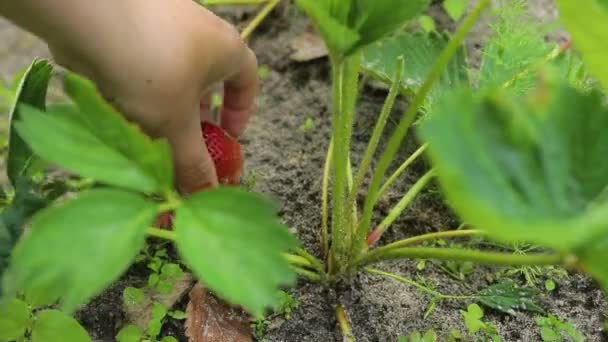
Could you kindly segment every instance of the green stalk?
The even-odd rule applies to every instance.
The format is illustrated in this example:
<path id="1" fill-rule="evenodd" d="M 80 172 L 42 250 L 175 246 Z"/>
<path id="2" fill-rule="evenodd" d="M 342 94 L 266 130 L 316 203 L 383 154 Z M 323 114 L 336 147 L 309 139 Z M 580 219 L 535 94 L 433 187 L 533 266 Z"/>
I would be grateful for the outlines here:
<path id="1" fill-rule="evenodd" d="M 332 194 L 332 254 L 338 268 L 343 267 L 347 253 L 352 241 L 349 224 L 352 220 L 352 213 L 346 202 L 348 190 L 349 153 L 352 127 L 358 87 L 358 76 L 360 65 L 360 54 L 356 54 L 342 59 L 332 58 L 332 71 L 333 75 L 332 90 L 332 138 L 334 143 L 333 152 L 334 168 Z M 338 271 L 336 268 L 331 271 Z"/>
<path id="2" fill-rule="evenodd" d="M 309 262 L 311 268 L 315 269 L 316 270 L 321 273 L 325 271 L 323 265 L 320 260 L 319 260 L 305 250 L 301 248 L 296 248 L 295 251 L 299 256 L 305 259 Z"/>
<path id="3" fill-rule="evenodd" d="M 251 34 L 261 23 L 275 7 L 279 4 L 280 0 L 268 0 L 268 2 L 252 20 L 243 30 L 240 35 L 243 40 L 246 40 Z"/>
<path id="4" fill-rule="evenodd" d="M 361 251 L 366 251 L 366 246 L 365 241 L 368 234 L 371 223 L 373 209 L 383 177 L 400 146 L 402 141 L 415 118 L 419 108 L 424 102 L 427 96 L 435 83 L 441 76 L 451 59 L 462 44 L 467 34 L 485 9 L 490 4 L 490 0 L 480 0 L 474 9 L 464 21 L 439 57 L 402 118 L 399 124 L 393 133 L 373 175 L 364 207 L 363 216 L 357 231 L 356 246 L 360 246 Z"/>
<path id="5" fill-rule="evenodd" d="M 147 235 L 157 238 L 158 238 L 170 241 L 175 241 L 175 235 L 174 231 L 161 229 L 159 228 L 153 227 L 149 227 L 147 230 Z"/>
<path id="6" fill-rule="evenodd" d="M 348 320 L 345 309 L 344 308 L 341 304 L 339 304 L 336 309 L 336 317 L 338 321 L 343 337 L 343 341 L 346 342 L 355 342 L 355 339 L 352 333 L 352 330 L 348 321 Z"/>
<path id="7" fill-rule="evenodd" d="M 300 256 L 287 253 L 283 253 L 284 258 L 288 261 L 290 265 L 298 267 L 311 268 L 313 268 L 313 266 L 310 262 L 310 261 L 305 258 Z"/>
<path id="8" fill-rule="evenodd" d="M 430 259 L 456 261 L 469 261 L 481 264 L 504 265 L 555 265 L 562 264 L 566 258 L 560 254 L 533 254 L 521 255 L 495 252 L 491 252 L 453 248 L 409 247 L 411 248 L 399 248 L 386 250 L 382 253 L 378 253 L 363 255 L 360 259 L 355 262 L 355 266 L 362 266 L 377 262 L 398 259 Z"/>
<path id="9" fill-rule="evenodd" d="M 420 155 L 422 155 L 428 146 L 428 142 L 420 147 L 402 163 L 399 167 L 389 178 L 380 189 L 377 194 L 375 202 L 377 202 L 382 196 L 392 185 L 403 173 Z"/>
<path id="10" fill-rule="evenodd" d="M 423 189 L 433 178 L 436 175 L 433 169 L 425 174 L 411 187 L 397 204 L 371 234 L 368 238 L 368 247 L 374 244 L 379 240 L 382 235 L 389 227 L 403 212 Z"/>
<path id="11" fill-rule="evenodd" d="M 483 235 L 483 232 L 478 230 L 451 230 L 449 231 L 437 232 L 420 235 L 398 241 L 392 243 L 379 248 L 373 250 L 369 252 L 369 254 L 376 253 L 383 253 L 387 251 L 387 250 L 400 248 L 427 241 L 432 240 L 460 237 L 477 236 Z"/>
<path id="12" fill-rule="evenodd" d="M 328 205 L 329 181 L 333 156 L 333 139 L 331 139 L 327 151 L 323 174 L 322 187 L 321 209 L 322 227 L 322 246 L 323 256 L 329 261 L 328 256 L 329 258 L 329 238 L 328 234 L 329 230 L 328 223 Z"/>
<path id="13" fill-rule="evenodd" d="M 404 60 L 401 55 L 397 60 L 397 66 L 395 80 L 392 85 L 386 98 L 382 109 L 377 121 L 360 165 L 349 197 L 348 202 L 355 206 L 357 194 L 360 187 L 363 182 L 377 148 L 379 142 L 395 102 L 397 96 L 401 88 L 401 80 L 403 76 L 404 66 Z"/>
<path id="14" fill-rule="evenodd" d="M 312 281 L 321 281 L 321 276 L 311 271 L 298 267 L 299 266 L 290 265 L 290 267 L 295 273 L 299 275 L 307 278 Z"/>
<path id="15" fill-rule="evenodd" d="M 463 296 L 455 295 L 444 295 L 410 279 L 391 273 L 382 271 L 377 269 L 369 268 L 365 268 L 366 272 L 379 275 L 384 276 L 415 287 L 421 291 L 428 294 L 433 297 L 437 299 L 445 299 L 464 300 L 468 299 L 475 298 L 475 296 L 471 296 L 461 295 Z"/>

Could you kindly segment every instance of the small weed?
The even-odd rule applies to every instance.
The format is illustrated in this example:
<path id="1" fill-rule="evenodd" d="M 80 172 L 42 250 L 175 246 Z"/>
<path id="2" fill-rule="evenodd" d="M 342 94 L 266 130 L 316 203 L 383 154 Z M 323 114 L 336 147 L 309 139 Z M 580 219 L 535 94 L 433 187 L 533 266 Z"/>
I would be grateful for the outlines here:
<path id="1" fill-rule="evenodd" d="M 553 341 L 565 341 L 569 339 L 575 342 L 580 342 L 584 341 L 584 337 L 576 328 L 573 324 L 567 321 L 563 321 L 553 315 L 549 315 L 546 317 L 538 317 L 535 319 L 537 325 L 540 329 L 540 333 L 542 340 L 546 342 Z"/>
<path id="2" fill-rule="evenodd" d="M 428 33 L 436 30 L 436 25 L 434 19 L 431 17 L 426 15 L 422 15 L 418 20 L 420 26 L 423 30 L 423 31 Z"/>
<path id="3" fill-rule="evenodd" d="M 260 65 L 257 70 L 257 74 L 259 79 L 262 80 L 266 79 L 269 75 L 270 71 L 269 67 L 266 65 Z"/>
<path id="4" fill-rule="evenodd" d="M 459 310 L 464 319 L 467 330 L 470 335 L 478 336 L 479 337 L 478 341 L 487 341 L 498 342 L 502 341 L 498 333 L 498 330 L 496 326 L 490 323 L 483 321 L 484 313 L 482 309 L 479 305 L 475 304 L 470 304 L 467 308 L 467 310 Z"/>
<path id="5" fill-rule="evenodd" d="M 123 290 L 123 304 L 127 307 L 136 307 L 143 304 L 146 299 L 146 289 L 152 290 L 161 295 L 168 295 L 173 291 L 176 281 L 180 279 L 184 274 L 180 265 L 175 263 L 170 262 L 166 250 L 160 246 L 152 255 L 142 254 L 136 258 L 139 261 L 145 261 L 147 268 L 152 272 L 148 277 L 147 286 L 143 288 L 128 287 Z M 168 317 L 178 320 L 186 319 L 186 313 L 179 310 L 171 311 L 161 303 L 153 301 L 150 318 L 146 324 L 145 331 L 136 325 L 130 324 L 123 327 L 116 336 L 117 342 L 124 342 L 139 341 L 143 338 L 147 341 L 155 342 L 162 329 L 164 323 Z M 170 337 L 163 337 L 159 342 L 171 342 L 178 341 Z"/>
<path id="6" fill-rule="evenodd" d="M 401 336 L 398 338 L 398 342 L 436 342 L 438 337 L 437 336 L 436 332 L 433 330 L 428 330 L 427 332 L 423 334 L 419 332 L 415 332 L 409 335 L 409 337 Z"/>
<path id="7" fill-rule="evenodd" d="M 286 320 L 291 319 L 291 315 L 293 311 L 299 307 L 299 301 L 294 297 L 288 293 L 283 291 L 278 291 L 277 295 L 279 298 L 277 305 L 273 309 L 271 313 L 266 316 L 256 320 L 251 323 L 251 327 L 253 331 L 253 333 L 257 340 L 263 341 L 265 336 L 267 332 L 268 325 L 271 318 L 282 315 Z"/>
<path id="8" fill-rule="evenodd" d="M 311 117 L 307 117 L 305 121 L 300 125 L 299 130 L 305 133 L 307 133 L 313 130 L 315 126 L 315 122 L 314 121 Z"/>

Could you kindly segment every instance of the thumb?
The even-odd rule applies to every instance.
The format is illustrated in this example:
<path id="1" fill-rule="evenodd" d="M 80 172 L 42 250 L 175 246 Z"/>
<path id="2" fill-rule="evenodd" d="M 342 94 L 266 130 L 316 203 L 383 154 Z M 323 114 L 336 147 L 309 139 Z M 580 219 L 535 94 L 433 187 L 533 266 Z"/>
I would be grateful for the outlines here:
<path id="1" fill-rule="evenodd" d="M 215 168 L 212 160 L 209 154 L 202 135 L 199 116 L 192 116 L 192 120 L 181 130 L 177 130 L 167 135 L 172 148 L 177 189 L 183 194 L 191 194 L 206 189 L 217 186 L 218 182 Z"/>

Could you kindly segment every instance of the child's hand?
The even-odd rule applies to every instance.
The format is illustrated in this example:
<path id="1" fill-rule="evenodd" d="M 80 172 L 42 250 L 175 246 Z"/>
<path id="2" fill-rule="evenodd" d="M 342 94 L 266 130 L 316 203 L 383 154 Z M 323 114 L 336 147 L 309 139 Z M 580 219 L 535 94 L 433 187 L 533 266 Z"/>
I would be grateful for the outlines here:
<path id="1" fill-rule="evenodd" d="M 238 136 L 243 130 L 253 109 L 257 86 L 256 61 L 255 55 L 241 40 L 237 32 L 232 26 L 190 0 L 155 1 L 145 0 L 111 1 L 85 0 L 23 0 L 17 3 L 0 5 L 0 12 L 46 40 L 58 63 L 93 80 L 107 99 L 130 120 L 138 123 L 151 136 L 168 138 L 173 150 L 178 188 L 183 192 L 190 193 L 217 184 L 217 176 L 202 138 L 200 121 L 209 115 L 209 91 L 212 85 L 224 82 L 224 103 L 221 124 L 231 135 Z"/>

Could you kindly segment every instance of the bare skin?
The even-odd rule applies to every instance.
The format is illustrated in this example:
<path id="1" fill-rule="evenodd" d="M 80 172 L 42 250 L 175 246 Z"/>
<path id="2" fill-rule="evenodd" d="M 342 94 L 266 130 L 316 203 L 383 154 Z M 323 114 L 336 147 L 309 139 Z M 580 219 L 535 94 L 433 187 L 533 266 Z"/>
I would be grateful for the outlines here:
<path id="1" fill-rule="evenodd" d="M 221 116 L 221 124 L 232 136 L 239 136 L 245 128 L 254 108 L 254 101 L 257 89 L 257 62 L 254 54 L 242 41 L 234 27 L 190 0 L 161 1 L 157 0 L 9 0 L 0 2 L 0 14 L 46 41 L 57 63 L 89 78 L 96 83 L 102 94 L 128 119 L 139 124 L 145 132 L 154 137 L 166 137 L 172 146 L 178 189 L 184 193 L 192 193 L 217 184 L 216 172 L 202 139 L 199 121 L 209 119 L 209 91 L 213 85 L 224 83 L 224 105 Z"/>

